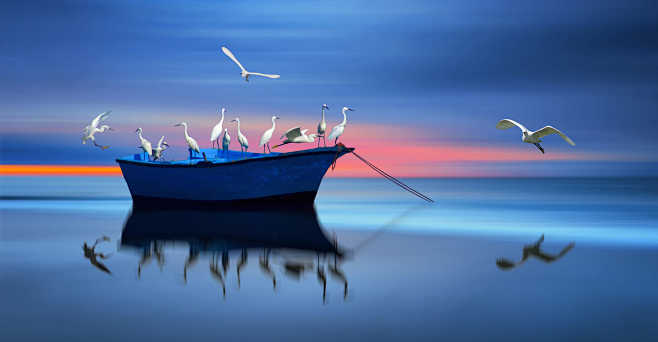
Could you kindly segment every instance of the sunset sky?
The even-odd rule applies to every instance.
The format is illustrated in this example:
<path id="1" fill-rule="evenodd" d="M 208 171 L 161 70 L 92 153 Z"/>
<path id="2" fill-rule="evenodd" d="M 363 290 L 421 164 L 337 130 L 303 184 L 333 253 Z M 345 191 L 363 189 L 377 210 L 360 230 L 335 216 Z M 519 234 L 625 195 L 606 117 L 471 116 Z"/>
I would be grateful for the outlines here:
<path id="1" fill-rule="evenodd" d="M 340 107 L 353 106 L 342 141 L 388 172 L 398 176 L 437 177 L 590 176 L 657 176 L 658 166 L 658 26 L 655 1 L 542 2 L 524 1 L 185 1 L 3 1 L 0 5 L 0 25 L 5 39 L 0 40 L 0 164 L 81 165 L 115 166 L 114 158 L 138 152 L 135 129 L 142 126 L 145 136 L 154 143 L 164 134 L 172 147 L 169 158 L 185 156 L 182 128 L 171 125 L 185 120 L 202 147 L 209 147 L 209 132 L 218 119 L 218 107 L 227 107 L 229 120 L 239 115 L 253 152 L 274 114 L 281 116 L 275 137 L 290 127 L 301 126 L 314 130 L 320 118 L 321 103 L 329 104 L 328 127 L 341 121 Z M 496 130 L 497 121 L 508 116 L 535 130 L 549 123 L 567 133 L 578 145 L 571 147 L 557 136 L 545 137 L 543 156 L 532 145 L 522 144 L 520 130 Z M 113 110 L 108 123 L 117 131 L 97 136 L 98 143 L 112 145 L 106 152 L 80 143 L 81 131 L 97 113 Z M 220 45 L 227 45 L 250 71 L 282 74 L 279 80 L 253 78 L 248 84 L 239 77 L 239 69 L 219 51 Z M 339 161 L 335 176 L 367 176 L 373 173 L 351 156 Z M 101 173 L 112 174 L 111 168 L 99 168 Z M 305 148 L 298 144 L 283 151 Z"/>

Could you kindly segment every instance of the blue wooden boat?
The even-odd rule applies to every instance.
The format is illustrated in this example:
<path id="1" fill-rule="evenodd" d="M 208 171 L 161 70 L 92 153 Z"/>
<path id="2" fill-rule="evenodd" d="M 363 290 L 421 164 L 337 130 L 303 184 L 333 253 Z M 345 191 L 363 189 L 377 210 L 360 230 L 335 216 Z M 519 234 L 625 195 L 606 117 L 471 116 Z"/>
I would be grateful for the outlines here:
<path id="1" fill-rule="evenodd" d="M 316 148 L 292 152 L 263 154 L 209 149 L 202 149 L 203 156 L 190 156 L 189 160 L 169 161 L 154 161 L 144 160 L 141 153 L 116 159 L 121 169 L 135 205 L 160 207 L 168 205 L 214 206 L 218 205 L 251 203 L 255 201 L 278 202 L 294 202 L 313 203 L 323 177 L 334 161 L 354 149 L 340 146 Z"/>

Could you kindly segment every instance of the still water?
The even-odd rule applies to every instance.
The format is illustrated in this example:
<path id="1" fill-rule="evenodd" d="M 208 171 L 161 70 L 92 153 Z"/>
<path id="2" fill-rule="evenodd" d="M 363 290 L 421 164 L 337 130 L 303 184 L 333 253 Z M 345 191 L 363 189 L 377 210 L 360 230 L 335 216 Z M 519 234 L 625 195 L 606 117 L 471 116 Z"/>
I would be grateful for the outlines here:
<path id="1" fill-rule="evenodd" d="M 380 179 L 325 179 L 314 207 L 236 209 L 216 211 L 172 210 L 141 210 L 133 207 L 122 178 L 108 177 L 0 177 L 0 336 L 4 340 L 179 340 L 192 338 L 236 340 L 469 340 L 652 340 L 658 335 L 658 179 L 415 179 L 406 181 L 438 202 L 427 205 Z"/>

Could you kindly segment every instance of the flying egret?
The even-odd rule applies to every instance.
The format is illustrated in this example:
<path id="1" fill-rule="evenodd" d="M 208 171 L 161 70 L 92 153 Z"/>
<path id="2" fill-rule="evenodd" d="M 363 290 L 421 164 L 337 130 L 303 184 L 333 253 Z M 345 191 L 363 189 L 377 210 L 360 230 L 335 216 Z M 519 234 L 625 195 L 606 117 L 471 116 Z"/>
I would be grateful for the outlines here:
<path id="1" fill-rule="evenodd" d="M 162 154 L 169 146 L 168 144 L 165 140 L 164 142 L 165 136 L 162 136 L 159 141 L 156 148 L 153 148 L 153 160 L 157 160 L 162 158 Z"/>
<path id="2" fill-rule="evenodd" d="M 214 126 L 211 132 L 210 140 L 214 148 L 214 144 L 217 143 L 217 148 L 219 148 L 219 137 L 221 136 L 224 118 L 226 109 L 225 108 L 221 108 L 221 118 L 219 122 Z"/>
<path id="3" fill-rule="evenodd" d="M 499 121 L 495 128 L 502 129 L 506 129 L 511 128 L 515 126 L 521 129 L 522 133 L 522 141 L 526 143 L 530 143 L 535 145 L 543 155 L 545 149 L 538 143 L 542 142 L 541 138 L 545 136 L 553 134 L 557 134 L 563 138 L 566 142 L 575 147 L 575 143 L 567 136 L 557 129 L 551 126 L 546 126 L 536 131 L 530 131 L 522 125 L 512 120 L 508 119 L 504 119 Z"/>
<path id="4" fill-rule="evenodd" d="M 322 107 L 321 111 L 322 113 L 322 117 L 320 123 L 319 123 L 317 128 L 318 144 L 318 148 L 320 145 L 320 139 L 318 138 L 322 138 L 324 142 L 325 148 L 326 146 L 326 142 L 325 135 L 326 131 L 325 110 L 325 109 L 329 110 L 329 108 L 327 104 L 323 104 Z"/>
<path id="5" fill-rule="evenodd" d="M 237 128 L 238 142 L 239 142 L 241 146 L 241 150 L 243 154 L 248 148 L 248 141 L 246 137 L 242 133 L 240 127 L 240 121 L 239 117 L 236 117 L 235 119 L 230 122 L 237 122 Z"/>
<path id="6" fill-rule="evenodd" d="M 264 150 L 264 154 L 265 153 L 266 144 L 269 151 L 270 152 L 271 152 L 270 145 L 269 147 L 269 142 L 275 129 L 275 120 L 277 119 L 281 119 L 277 116 L 272 116 L 271 120 L 272 122 L 272 127 L 264 132 L 260 140 L 259 146 L 262 146 Z"/>
<path id="7" fill-rule="evenodd" d="M 114 130 L 107 125 L 103 125 L 99 127 L 99 124 L 104 121 L 108 118 L 111 111 L 106 111 L 96 116 L 89 125 L 84 128 L 83 133 L 82 140 L 82 144 L 86 144 L 86 140 L 91 140 L 94 145 L 95 146 L 100 148 L 104 150 L 110 147 L 101 145 L 96 143 L 94 135 L 97 133 L 103 133 L 107 130 L 111 131 Z"/>
<path id="8" fill-rule="evenodd" d="M 343 134 L 346 123 L 347 118 L 346 115 L 346 111 L 354 111 L 354 109 L 347 107 L 343 107 L 342 112 L 343 117 L 343 121 L 339 124 L 338 125 L 333 127 L 330 133 L 328 138 L 331 140 L 335 140 L 335 144 L 337 144 L 337 141 L 339 137 Z"/>
<path id="9" fill-rule="evenodd" d="M 174 125 L 175 126 L 183 126 L 184 128 L 184 132 L 186 143 L 187 141 L 188 148 L 190 151 L 190 159 L 192 156 L 192 151 L 196 152 L 197 154 L 201 152 L 200 151 L 198 144 L 195 139 L 191 137 L 188 133 L 188 126 L 186 122 L 182 122 Z"/>
<path id="10" fill-rule="evenodd" d="M 316 137 L 316 134 L 307 135 L 308 129 L 303 130 L 299 127 L 295 127 L 290 129 L 285 133 L 281 137 L 282 140 L 285 136 L 285 140 L 280 144 L 274 146 L 273 148 L 276 148 L 286 144 L 293 143 L 310 143 L 314 142 L 314 138 Z"/>
<path id="11" fill-rule="evenodd" d="M 152 157 L 153 155 L 152 145 L 151 144 L 147 139 L 143 138 L 142 133 L 142 128 L 138 128 L 136 131 L 137 135 L 138 133 L 138 138 L 140 142 L 140 146 L 137 148 L 141 148 L 145 154 L 149 157 Z M 148 160 L 148 157 L 144 159 Z"/>
<path id="12" fill-rule="evenodd" d="M 250 75 L 259 76 L 265 77 L 273 79 L 277 79 L 280 78 L 280 75 L 272 74 L 267 74 L 252 72 L 248 72 L 241 64 L 229 49 L 224 46 L 221 47 L 222 52 L 238 65 L 241 70 L 241 77 L 243 77 L 248 83 L 248 79 Z"/>
<path id="13" fill-rule="evenodd" d="M 225 127 L 222 142 L 223 153 L 225 153 L 228 158 L 229 147 L 231 138 L 226 128 Z"/>

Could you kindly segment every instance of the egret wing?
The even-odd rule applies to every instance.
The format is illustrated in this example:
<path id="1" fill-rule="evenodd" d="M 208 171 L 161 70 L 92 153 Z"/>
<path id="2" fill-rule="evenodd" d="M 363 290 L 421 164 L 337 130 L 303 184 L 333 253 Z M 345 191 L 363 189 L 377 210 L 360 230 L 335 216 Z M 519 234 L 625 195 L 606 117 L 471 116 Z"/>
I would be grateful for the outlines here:
<path id="1" fill-rule="evenodd" d="M 95 128 L 98 127 L 99 123 L 102 121 L 106 120 L 107 118 L 111 112 L 112 111 L 106 111 L 96 116 L 93 120 L 90 126 Z"/>
<path id="2" fill-rule="evenodd" d="M 341 133 L 341 131 L 340 131 L 343 126 L 339 125 L 333 127 L 327 139 L 332 140 L 338 137 Z"/>
<path id="3" fill-rule="evenodd" d="M 237 59 L 229 49 L 224 46 L 222 46 L 221 49 L 223 53 L 227 56 L 239 66 L 241 70 L 246 72 L 246 70 Z"/>
<path id="4" fill-rule="evenodd" d="M 248 72 L 248 74 L 253 75 L 265 77 L 273 79 L 277 79 L 280 78 L 280 75 L 274 74 L 267 74 L 252 72 Z"/>
<path id="5" fill-rule="evenodd" d="M 545 126 L 539 130 L 534 133 L 534 135 L 540 138 L 549 135 L 553 134 L 557 134 L 563 138 L 566 142 L 575 147 L 575 143 L 567 136 L 563 133 L 557 129 L 551 126 Z"/>
<path id="6" fill-rule="evenodd" d="M 503 119 L 497 123 L 496 128 L 501 129 L 506 129 L 511 128 L 515 126 L 519 128 L 523 131 L 527 131 L 528 130 L 524 126 L 519 123 L 509 119 Z"/>
<path id="7" fill-rule="evenodd" d="M 162 136 L 159 141 L 157 147 L 158 149 L 162 147 L 162 144 L 165 138 L 165 136 Z"/>
<path id="8" fill-rule="evenodd" d="M 292 140 L 297 137 L 302 136 L 301 128 L 299 127 L 294 127 L 285 132 L 281 137 L 282 138 L 286 137 L 288 140 Z"/>

